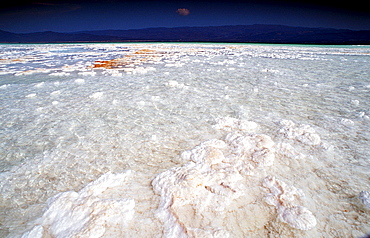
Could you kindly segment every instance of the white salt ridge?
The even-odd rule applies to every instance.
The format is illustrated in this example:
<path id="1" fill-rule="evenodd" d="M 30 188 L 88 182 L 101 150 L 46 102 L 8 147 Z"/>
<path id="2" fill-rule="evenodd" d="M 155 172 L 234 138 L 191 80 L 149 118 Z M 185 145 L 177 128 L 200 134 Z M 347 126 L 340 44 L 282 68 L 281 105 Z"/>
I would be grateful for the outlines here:
<path id="1" fill-rule="evenodd" d="M 114 77 L 120 77 L 124 75 L 118 70 L 106 70 L 105 72 Z"/>
<path id="2" fill-rule="evenodd" d="M 119 174 L 106 173 L 96 180 L 90 183 L 78 192 L 71 191 L 60 193 L 49 199 L 46 210 L 41 218 L 37 222 L 33 229 L 23 234 L 22 238 L 30 238 L 53 237 L 57 238 L 80 237 L 84 237 L 88 238 L 95 237 L 101 237 L 110 230 L 114 230 L 116 235 L 124 234 L 128 222 L 133 218 L 135 203 L 133 199 L 120 198 L 116 198 L 108 192 L 116 187 L 124 186 L 130 176 L 131 171 L 127 171 Z"/>
<path id="3" fill-rule="evenodd" d="M 356 106 L 359 106 L 360 103 L 359 100 L 351 100 L 351 103 Z"/>
<path id="4" fill-rule="evenodd" d="M 321 138 L 311 126 L 303 124 L 299 125 L 296 125 L 293 121 L 289 120 L 283 120 L 279 123 L 283 126 L 282 127 L 279 132 L 283 134 L 286 138 L 290 139 L 294 139 L 307 145 L 314 145 L 312 146 L 319 145 L 321 142 Z"/>
<path id="5" fill-rule="evenodd" d="M 240 120 L 230 117 L 223 117 L 225 118 L 220 118 L 216 119 L 216 121 L 217 123 L 213 126 L 215 129 L 229 131 L 234 131 L 238 130 L 241 131 L 254 131 L 258 126 L 258 124 L 252 121 Z"/>
<path id="6" fill-rule="evenodd" d="M 201 158 L 201 155 L 196 155 L 197 151 L 191 156 L 204 161 L 211 162 L 210 164 L 205 163 L 203 164 L 190 162 L 182 167 L 173 168 L 160 174 L 153 180 L 152 184 L 155 192 L 161 196 L 161 201 L 157 213 L 158 218 L 164 223 L 164 233 L 165 237 L 185 237 L 192 236 L 196 237 L 201 234 L 205 233 L 210 236 L 221 232 L 228 236 L 228 231 L 222 229 L 217 225 L 213 225 L 216 216 L 221 214 L 225 216 L 225 210 L 232 201 L 242 195 L 242 189 L 238 189 L 238 181 L 242 179 L 240 175 L 231 169 L 227 171 L 216 170 L 211 168 L 212 163 L 216 163 L 222 153 L 217 148 L 219 143 L 215 141 L 217 147 L 211 146 L 211 142 L 208 143 L 206 155 L 208 157 Z M 205 226 L 200 226 L 199 223 L 205 223 Z"/>
<path id="7" fill-rule="evenodd" d="M 263 182 L 263 186 L 267 188 L 270 192 L 265 198 L 267 203 L 276 207 L 278 212 L 278 216 L 280 220 L 290 225 L 291 227 L 302 230 L 307 230 L 311 229 L 315 227 L 317 223 L 315 216 L 305 207 L 296 204 L 296 200 L 304 197 L 303 192 L 293 186 L 290 186 L 272 176 L 267 176 Z"/>
<path id="8" fill-rule="evenodd" d="M 95 76 L 96 74 L 96 72 L 92 71 L 86 71 L 85 72 L 81 72 L 77 73 L 80 75 L 87 76 Z"/>
<path id="9" fill-rule="evenodd" d="M 96 92 L 92 94 L 89 96 L 89 97 L 93 99 L 101 99 L 103 97 L 104 93 L 102 92 Z"/>
<path id="10" fill-rule="evenodd" d="M 151 71 L 155 71 L 156 69 L 153 67 L 136 67 L 134 68 L 126 68 L 122 69 L 128 74 L 145 74 Z"/>
<path id="11" fill-rule="evenodd" d="M 12 73 L 14 72 L 6 71 L 0 71 L 0 75 L 14 74 Z"/>
<path id="12" fill-rule="evenodd" d="M 166 84 L 166 86 L 174 88 L 184 88 L 185 86 L 185 85 L 181 83 L 177 83 L 179 82 L 173 80 L 169 80 Z"/>
<path id="13" fill-rule="evenodd" d="M 202 237 L 206 235 L 215 238 L 215 232 L 221 232 L 225 238 L 231 235 L 218 222 L 212 223 L 212 219 L 219 218 L 225 219 L 228 210 L 231 203 L 245 194 L 249 190 L 242 184 L 246 176 L 260 175 L 259 170 L 264 170 L 273 165 L 275 157 L 275 144 L 269 136 L 261 134 L 246 133 L 257 126 L 250 122 L 246 123 L 252 127 L 242 126 L 245 122 L 234 118 L 223 118 L 213 127 L 218 128 L 236 129 L 227 135 L 224 140 L 213 139 L 202 143 L 193 149 L 182 153 L 181 157 L 186 161 L 191 161 L 183 166 L 170 169 L 158 175 L 152 182 L 155 192 L 161 196 L 161 202 L 157 214 L 164 224 L 165 237 Z M 317 222 L 315 216 L 305 207 L 298 205 L 298 201 L 304 197 L 303 192 L 293 186 L 288 185 L 272 176 L 264 178 L 263 184 L 270 192 L 266 197 L 266 202 L 276 207 L 279 219 L 283 222 L 288 224 L 295 229 L 308 230 L 316 226 Z M 293 156 L 302 158 L 303 156 L 295 152 L 293 147 L 285 143 L 279 145 Z M 307 129 L 311 134 L 314 131 Z M 293 126 L 292 123 L 285 123 Z M 241 127 L 245 132 L 240 131 Z"/>
<path id="14" fill-rule="evenodd" d="M 275 157 L 275 144 L 272 140 L 268 135 L 260 134 L 252 134 L 244 135 L 237 133 L 229 133 L 225 139 L 231 147 L 230 150 L 231 154 L 228 157 L 228 161 L 233 163 L 233 166 L 239 170 L 239 172 L 248 175 L 253 175 L 254 169 L 258 168 L 262 168 L 273 165 Z"/>
<path id="15" fill-rule="evenodd" d="M 165 67 L 181 67 L 185 64 L 181 63 L 177 62 L 178 63 L 169 63 L 165 64 Z"/>
<path id="16" fill-rule="evenodd" d="M 222 221 L 228 214 L 229 205 L 236 199 L 245 194 L 248 189 L 244 186 L 242 182 L 247 174 L 251 174 L 252 170 L 264 168 L 272 165 L 274 158 L 274 142 L 266 135 L 229 133 L 224 140 L 215 139 L 204 142 L 190 151 L 186 151 L 180 156 L 185 160 L 190 162 L 181 167 L 176 167 L 159 174 L 152 182 L 153 188 L 156 193 L 161 196 L 161 201 L 157 213 L 158 218 L 164 223 L 164 231 L 165 237 L 202 237 L 206 236 L 213 237 L 229 237 L 229 233 L 222 225 Z M 233 120 L 235 124 L 241 124 L 241 121 L 237 122 Z"/>
<path id="17" fill-rule="evenodd" d="M 77 78 L 74 82 L 77 84 L 84 84 L 85 82 L 85 80 L 80 78 L 78 80 Z"/>
<path id="18" fill-rule="evenodd" d="M 55 73 L 50 73 L 49 76 L 57 76 L 55 77 L 69 76 L 70 74 L 71 73 L 63 72 L 53 72 Z"/>
<path id="19" fill-rule="evenodd" d="M 14 76 L 31 75 L 35 73 L 37 73 L 37 71 L 33 70 L 28 70 L 26 71 L 25 71 L 14 73 Z"/>
<path id="20" fill-rule="evenodd" d="M 32 93 L 27 95 L 26 94 L 26 98 L 32 98 L 36 97 L 37 94 L 36 93 Z"/>
<path id="21" fill-rule="evenodd" d="M 288 158 L 295 159 L 299 159 L 297 160 L 303 159 L 307 156 L 302 153 L 298 152 L 297 152 L 293 146 L 291 144 L 287 143 L 278 143 L 275 147 L 278 153 L 282 154 L 282 155 L 287 157 Z"/>
<path id="22" fill-rule="evenodd" d="M 42 83 L 39 83 L 34 86 L 35 88 L 39 88 L 43 87 L 45 83 L 44 82 L 40 82 Z"/>
<path id="23" fill-rule="evenodd" d="M 300 206 L 293 206 L 289 207 L 281 206 L 277 209 L 279 214 L 278 216 L 280 220 L 288 224 L 292 227 L 296 229 L 305 230 L 309 230 L 313 228 L 317 225 L 317 221 L 315 217 L 310 210 L 309 211 L 306 207 Z"/>
<path id="24" fill-rule="evenodd" d="M 346 118 L 342 118 L 340 122 L 342 122 L 340 123 L 346 126 L 353 126 L 355 124 L 354 121 L 353 121 L 350 119 Z"/>
<path id="25" fill-rule="evenodd" d="M 51 91 L 50 96 L 56 96 L 61 94 L 61 91 L 59 90 L 57 90 L 52 92 Z"/>

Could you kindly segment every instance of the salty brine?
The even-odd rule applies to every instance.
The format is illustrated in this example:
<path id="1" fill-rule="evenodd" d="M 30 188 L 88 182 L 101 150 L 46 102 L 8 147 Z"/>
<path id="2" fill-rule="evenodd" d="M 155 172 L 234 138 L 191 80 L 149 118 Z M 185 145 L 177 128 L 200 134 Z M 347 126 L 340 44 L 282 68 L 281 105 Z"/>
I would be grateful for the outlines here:
<path id="1" fill-rule="evenodd" d="M 0 45 L 0 140 L 0 237 L 207 237 L 365 237 L 370 231 L 370 46 L 319 46 L 295 45 L 169 43 L 112 43 L 106 44 L 28 44 Z"/>

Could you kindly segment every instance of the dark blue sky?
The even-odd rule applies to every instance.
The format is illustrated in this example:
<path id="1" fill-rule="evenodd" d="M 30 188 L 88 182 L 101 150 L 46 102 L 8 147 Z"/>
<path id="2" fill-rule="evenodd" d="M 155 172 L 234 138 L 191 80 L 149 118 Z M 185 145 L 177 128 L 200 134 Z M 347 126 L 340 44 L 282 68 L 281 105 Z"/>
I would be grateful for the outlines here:
<path id="1" fill-rule="evenodd" d="M 211 0 L 187 1 L 171 0 L 167 1 L 117 0 L 79 0 L 75 1 L 39 0 L 25 2 L 20 0 L 16 0 L 1 6 L 0 11 L 0 29 L 13 32 L 20 33 L 43 31 L 71 32 L 76 31 L 114 29 L 134 29 L 156 27 L 201 26 L 236 25 L 267 24 L 278 24 L 294 26 L 324 27 L 359 30 L 363 29 L 370 30 L 370 11 L 368 6 L 360 5 L 367 3 L 362 0 L 354 0 L 350 2 L 338 1 L 334 4 L 332 0 L 327 2 L 323 1 L 318 2 L 308 1 L 280 0 L 273 1 L 269 0 Z M 191 12 L 187 15 L 175 12 L 180 8 L 186 8 Z"/>

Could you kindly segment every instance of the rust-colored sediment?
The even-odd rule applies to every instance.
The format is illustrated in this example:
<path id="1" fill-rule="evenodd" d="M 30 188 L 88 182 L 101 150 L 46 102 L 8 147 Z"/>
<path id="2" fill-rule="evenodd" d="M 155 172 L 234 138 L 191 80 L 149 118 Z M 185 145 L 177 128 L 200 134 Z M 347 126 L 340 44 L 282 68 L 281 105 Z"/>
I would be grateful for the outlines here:
<path id="1" fill-rule="evenodd" d="M 141 49 L 137 51 L 122 58 L 118 58 L 110 60 L 98 60 L 93 63 L 95 64 L 90 67 L 92 68 L 96 68 L 113 69 L 120 68 L 127 65 L 135 64 L 139 64 L 144 62 L 154 57 L 158 57 L 155 55 L 156 51 L 155 50 L 145 49 Z"/>
<path id="2" fill-rule="evenodd" d="M 135 52 L 134 54 L 149 54 L 157 52 L 154 50 L 146 49 L 142 49 L 140 50 Z"/>

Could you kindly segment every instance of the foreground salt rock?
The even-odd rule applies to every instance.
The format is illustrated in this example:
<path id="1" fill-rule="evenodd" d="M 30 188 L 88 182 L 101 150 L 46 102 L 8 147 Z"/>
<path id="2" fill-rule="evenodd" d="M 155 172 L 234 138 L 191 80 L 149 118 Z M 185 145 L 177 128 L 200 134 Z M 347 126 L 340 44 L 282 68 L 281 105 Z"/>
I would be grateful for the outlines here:
<path id="1" fill-rule="evenodd" d="M 311 229 L 315 227 L 317 223 L 315 216 L 306 207 L 295 205 L 296 199 L 304 196 L 302 191 L 279 180 L 272 176 L 267 176 L 263 182 L 263 186 L 267 188 L 270 192 L 265 198 L 267 203 L 276 207 L 278 212 L 278 217 L 280 220 L 294 228 L 302 230 L 307 230 Z"/>
<path id="2" fill-rule="evenodd" d="M 187 155 L 189 157 L 200 163 L 192 161 L 183 166 L 170 169 L 160 174 L 153 180 L 152 184 L 155 192 L 161 196 L 161 199 L 157 214 L 158 218 L 164 223 L 164 231 L 165 237 L 185 237 L 192 236 L 194 237 L 206 235 L 216 237 L 229 237 L 228 232 L 218 227 L 219 220 L 213 219 L 217 216 L 223 216 L 226 208 L 232 201 L 243 194 L 238 182 L 244 178 L 236 171 L 230 168 L 226 168 L 218 170 L 212 169 L 212 165 L 217 165 L 219 160 L 223 158 L 222 152 L 217 147 L 224 142 L 214 140 L 206 143 L 197 147 Z"/>
<path id="3" fill-rule="evenodd" d="M 235 235 L 228 225 L 224 223 L 237 207 L 245 205 L 245 198 L 250 193 L 261 192 L 267 189 L 270 193 L 265 197 L 267 204 L 275 206 L 277 211 L 279 220 L 296 229 L 307 230 L 313 228 L 316 224 L 316 220 L 312 213 L 306 208 L 297 204 L 297 198 L 303 197 L 303 193 L 298 189 L 288 185 L 272 176 L 265 177 L 268 168 L 274 165 L 276 150 L 280 148 L 281 144 L 276 145 L 268 135 L 251 132 L 257 127 L 257 123 L 230 118 L 219 120 L 215 127 L 227 133 L 223 138 L 205 141 L 192 149 L 182 153 L 181 158 L 185 164 L 180 167 L 174 167 L 157 175 L 152 181 L 153 190 L 159 197 L 159 205 L 156 211 L 156 216 L 163 224 L 163 237 L 231 237 Z M 123 187 L 128 185 L 131 171 L 118 174 L 107 173 L 77 192 L 71 191 L 58 194 L 48 200 L 48 205 L 44 214 L 34 225 L 33 229 L 24 234 L 22 238 L 57 237 L 116 237 L 118 233 L 124 236 L 134 215 L 135 201 L 116 191 Z M 283 146 L 294 157 L 293 147 Z M 261 187 L 261 191 L 252 190 L 250 186 Z M 248 178 L 258 183 L 258 185 L 247 182 Z M 261 181 L 264 188 L 259 186 Z M 252 200 L 257 199 L 251 195 Z"/>
<path id="4" fill-rule="evenodd" d="M 115 232 L 119 231 L 123 234 L 128 221 L 132 219 L 134 212 L 135 203 L 133 199 L 117 198 L 110 197 L 108 190 L 112 188 L 124 185 L 132 171 L 127 171 L 119 174 L 107 173 L 89 184 L 78 192 L 71 191 L 60 193 L 49 199 L 47 209 L 36 225 L 33 229 L 23 234 L 22 238 L 57 237 L 55 238 L 78 237 L 84 237 L 88 238 L 95 237 L 101 237 L 110 231 L 114 230 Z"/>
<path id="5" fill-rule="evenodd" d="M 227 215 L 230 204 L 235 200 L 248 193 L 248 187 L 243 183 L 248 175 L 260 177 L 268 167 L 273 165 L 275 158 L 276 146 L 273 140 L 268 136 L 263 134 L 251 133 L 258 125 L 254 123 L 231 118 L 223 118 L 218 120 L 214 128 L 230 132 L 221 140 L 215 139 L 204 142 L 189 151 L 183 152 L 181 156 L 184 161 L 189 161 L 183 166 L 170 169 L 156 176 L 152 183 L 155 193 L 160 196 L 160 204 L 157 211 L 157 216 L 164 224 L 164 237 L 231 237 L 230 232 L 223 227 L 222 222 Z M 297 205 L 297 199 L 303 198 L 303 192 L 293 186 L 288 185 L 272 176 L 268 176 L 263 180 L 262 184 L 270 193 L 265 197 L 267 204 L 275 206 L 280 220 L 296 229 L 309 230 L 316 226 L 317 222 L 315 216 L 305 207 Z M 303 143 L 309 141 L 312 145 L 320 142 L 313 130 L 307 127 L 297 128 L 291 123 L 292 131 L 287 128 L 287 134 L 291 133 Z"/>
<path id="6" fill-rule="evenodd" d="M 156 194 L 160 195 L 160 204 L 157 211 L 157 217 L 163 222 L 164 228 L 164 237 L 229 237 L 230 233 L 223 227 L 222 222 L 228 214 L 229 205 L 235 200 L 244 195 L 248 189 L 243 183 L 245 176 L 251 174 L 252 170 L 262 169 L 273 164 L 274 156 L 274 143 L 271 138 L 265 135 L 255 134 L 251 134 L 229 133 L 224 140 L 213 139 L 202 143 L 191 150 L 186 151 L 182 154 L 182 158 L 188 162 L 184 166 L 172 168 L 156 176 L 152 183 L 153 188 Z"/>

